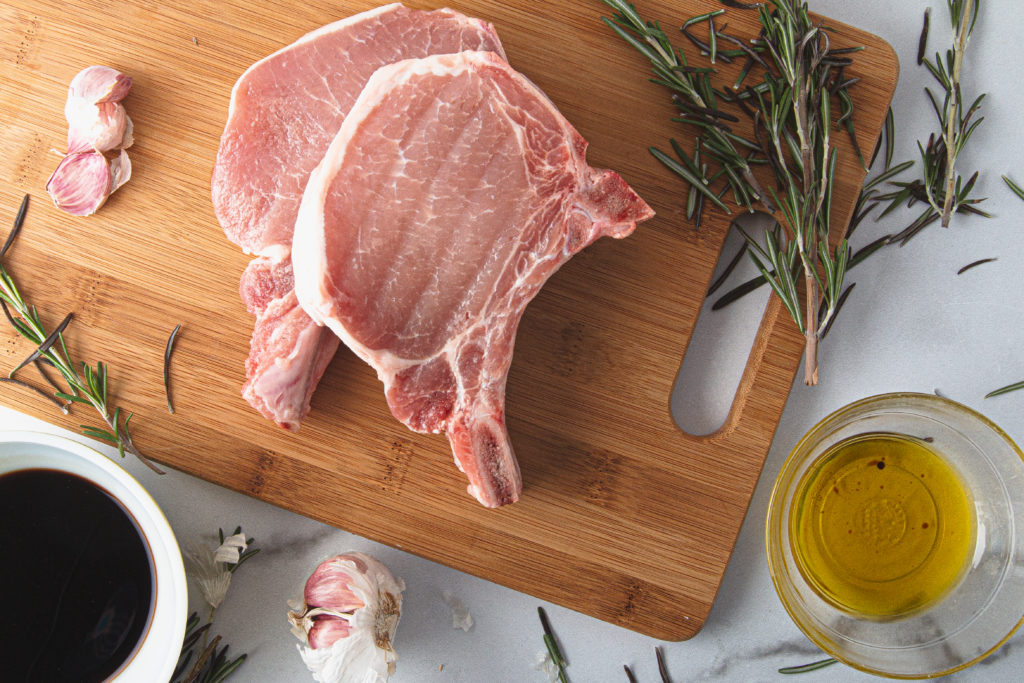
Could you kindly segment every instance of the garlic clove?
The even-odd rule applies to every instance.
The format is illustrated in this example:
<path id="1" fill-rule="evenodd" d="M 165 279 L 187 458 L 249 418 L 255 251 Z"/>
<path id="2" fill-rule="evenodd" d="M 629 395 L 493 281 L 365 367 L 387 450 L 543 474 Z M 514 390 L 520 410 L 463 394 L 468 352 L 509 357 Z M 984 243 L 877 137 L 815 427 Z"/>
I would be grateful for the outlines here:
<path id="1" fill-rule="evenodd" d="M 118 102 L 126 97 L 132 85 L 132 78 L 110 67 L 96 65 L 88 67 L 80 71 L 71 81 L 68 92 L 68 98 L 80 98 L 91 104 L 107 102 Z"/>
<path id="2" fill-rule="evenodd" d="M 132 84 L 132 78 L 106 66 L 91 66 L 79 72 L 70 83 L 64 111 L 68 123 L 67 154 L 47 182 L 46 189 L 58 207 L 74 215 L 90 215 L 102 206 L 109 195 L 129 180 L 132 170 L 130 160 L 124 150 L 133 144 L 133 124 L 120 102 L 128 93 Z M 117 156 L 105 157 L 107 152 L 118 152 Z"/>
<path id="3" fill-rule="evenodd" d="M 65 115 L 69 125 L 67 140 L 68 153 L 72 153 L 92 150 L 103 152 L 125 147 L 126 137 L 129 141 L 133 138 L 128 127 L 128 119 L 125 108 L 118 102 L 104 102 L 97 104 L 92 104 L 81 98 L 69 98 L 65 105 Z"/>
<path id="4" fill-rule="evenodd" d="M 307 637 L 311 648 L 318 649 L 330 646 L 338 640 L 349 636 L 352 629 L 346 620 L 327 615 L 322 615 L 313 619 L 313 623 L 308 632 Z"/>
<path id="5" fill-rule="evenodd" d="M 110 165 L 105 157 L 99 152 L 80 152 L 65 156 L 51 176 L 46 185 L 46 190 L 57 207 L 72 215 L 83 216 L 91 215 L 104 204 L 112 189 L 113 179 Z"/>
<path id="6" fill-rule="evenodd" d="M 350 612 L 365 605 L 353 592 L 349 585 L 353 570 L 364 574 L 367 570 L 367 563 L 352 554 L 338 556 L 321 563 L 307 581 L 303 595 L 307 605 L 330 609 L 340 612 Z"/>
<path id="7" fill-rule="evenodd" d="M 319 683 L 383 683 L 394 671 L 397 658 L 393 645 L 394 634 L 399 620 L 404 582 L 394 577 L 382 563 L 363 553 L 349 553 L 333 557 L 321 563 L 306 582 L 303 603 L 288 615 L 294 634 L 304 643 L 298 647 L 301 656 Z"/>

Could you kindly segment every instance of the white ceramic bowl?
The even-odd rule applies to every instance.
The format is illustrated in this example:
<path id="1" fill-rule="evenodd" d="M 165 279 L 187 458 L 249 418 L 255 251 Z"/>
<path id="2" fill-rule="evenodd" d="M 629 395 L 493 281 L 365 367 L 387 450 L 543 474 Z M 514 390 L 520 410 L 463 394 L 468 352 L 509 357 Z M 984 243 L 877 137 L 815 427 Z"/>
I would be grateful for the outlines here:
<path id="1" fill-rule="evenodd" d="M 115 497 L 133 516 L 146 540 L 155 572 L 155 599 L 151 617 L 140 644 L 131 658 L 109 679 L 118 683 L 151 683 L 169 680 L 177 663 L 187 620 L 187 584 L 180 550 L 170 525 L 153 499 L 131 475 L 117 464 L 93 449 L 63 437 L 24 431 L 0 431 L 0 475 L 26 469 L 51 469 L 71 473 L 94 483 Z"/>

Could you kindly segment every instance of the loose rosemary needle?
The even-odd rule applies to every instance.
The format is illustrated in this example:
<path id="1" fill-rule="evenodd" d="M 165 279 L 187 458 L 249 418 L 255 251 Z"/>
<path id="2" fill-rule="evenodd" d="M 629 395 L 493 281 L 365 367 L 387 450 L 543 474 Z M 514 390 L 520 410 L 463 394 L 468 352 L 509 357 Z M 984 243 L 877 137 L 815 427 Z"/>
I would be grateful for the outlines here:
<path id="1" fill-rule="evenodd" d="M 542 607 L 538 607 L 538 613 L 544 633 L 543 640 L 549 654 L 557 670 L 557 676 L 559 683 L 569 683 L 565 670 L 567 663 L 562 654 L 550 625 L 545 611 Z"/>
<path id="2" fill-rule="evenodd" d="M 797 674 L 810 672 L 824 668 L 834 664 L 839 661 L 831 657 L 806 664 L 797 666 L 785 667 L 778 669 L 778 673 L 783 674 Z"/>
<path id="3" fill-rule="evenodd" d="M 91 405 L 99 414 L 108 429 L 99 428 L 91 425 L 80 425 L 83 434 L 108 442 L 117 448 L 122 457 L 129 452 L 157 473 L 164 473 L 144 456 L 133 443 L 129 429 L 132 413 L 122 416 L 121 408 L 112 406 L 108 394 L 107 366 L 102 361 L 93 366 L 83 362 L 79 364 L 72 362 L 62 334 L 74 317 L 69 313 L 53 332 L 47 333 L 36 308 L 25 301 L 14 280 L 7 270 L 4 258 L 23 226 L 30 200 L 27 194 L 21 204 L 11 232 L 0 251 L 0 305 L 8 321 L 20 335 L 31 341 L 36 347 L 35 351 L 13 371 L 9 373 L 8 377 L 29 363 L 44 361 L 58 371 L 67 385 L 67 391 L 55 391 L 54 397 L 71 402 Z"/>
<path id="4" fill-rule="evenodd" d="M 163 371 L 163 378 L 168 410 L 172 415 L 175 412 L 172 399 L 170 380 L 170 364 L 175 342 L 182 324 L 178 324 L 173 330 L 170 335 L 167 342 L 165 351 Z"/>
<path id="5" fill-rule="evenodd" d="M 989 258 L 979 259 L 964 266 L 959 269 L 956 274 L 960 275 L 969 270 L 981 265 L 992 262 L 996 261 L 998 259 L 995 257 L 991 257 Z"/>
<path id="6" fill-rule="evenodd" d="M 1011 179 L 1006 175 L 1001 175 L 1004 182 L 1017 197 L 1024 200 L 1024 190 L 1019 186 Z"/>
<path id="7" fill-rule="evenodd" d="M 1024 381 L 1019 382 L 1002 387 L 986 394 L 984 398 L 990 398 L 1022 389 L 1024 389 Z"/>

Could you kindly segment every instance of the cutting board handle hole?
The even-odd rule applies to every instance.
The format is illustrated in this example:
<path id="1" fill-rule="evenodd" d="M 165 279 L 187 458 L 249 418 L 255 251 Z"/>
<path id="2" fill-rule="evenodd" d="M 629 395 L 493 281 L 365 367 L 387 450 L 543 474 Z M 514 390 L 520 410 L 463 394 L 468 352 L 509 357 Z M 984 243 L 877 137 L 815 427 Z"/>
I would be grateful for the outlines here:
<path id="1" fill-rule="evenodd" d="M 718 431 L 727 419 L 746 365 L 770 295 L 770 288 L 766 285 L 717 311 L 712 310 L 713 303 L 740 284 L 757 276 L 759 271 L 745 254 L 722 286 L 705 301 L 683 360 L 671 397 L 671 407 L 673 418 L 682 430 L 693 436 L 704 436 Z M 726 237 L 712 281 L 716 280 L 742 246 L 744 238 L 737 230 L 731 229 Z M 762 216 L 746 216 L 740 219 L 743 227 L 750 235 L 761 235 L 769 220 Z"/>

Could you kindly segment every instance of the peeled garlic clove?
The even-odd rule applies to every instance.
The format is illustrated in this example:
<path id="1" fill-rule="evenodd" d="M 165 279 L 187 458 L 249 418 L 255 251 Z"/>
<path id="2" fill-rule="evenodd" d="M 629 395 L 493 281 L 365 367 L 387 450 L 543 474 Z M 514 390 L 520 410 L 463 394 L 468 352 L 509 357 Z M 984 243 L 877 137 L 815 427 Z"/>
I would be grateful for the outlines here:
<path id="1" fill-rule="evenodd" d="M 113 178 L 109 162 L 100 152 L 80 152 L 65 156 L 46 184 L 46 190 L 57 207 L 72 215 L 85 216 L 92 214 L 103 205 L 112 190 Z"/>
<path id="2" fill-rule="evenodd" d="M 69 86 L 68 99 L 79 98 L 91 104 L 106 102 L 118 102 L 126 97 L 132 84 L 132 78 L 110 67 L 96 65 L 88 67 L 79 72 L 72 80 Z"/>
<path id="3" fill-rule="evenodd" d="M 293 631 L 303 644 L 298 646 L 300 654 L 316 680 L 322 683 L 383 683 L 394 670 L 397 657 L 392 644 L 399 619 L 404 582 L 395 578 L 382 563 L 363 553 L 348 553 L 333 557 L 321 563 L 306 582 L 303 602 L 287 615 Z"/>

